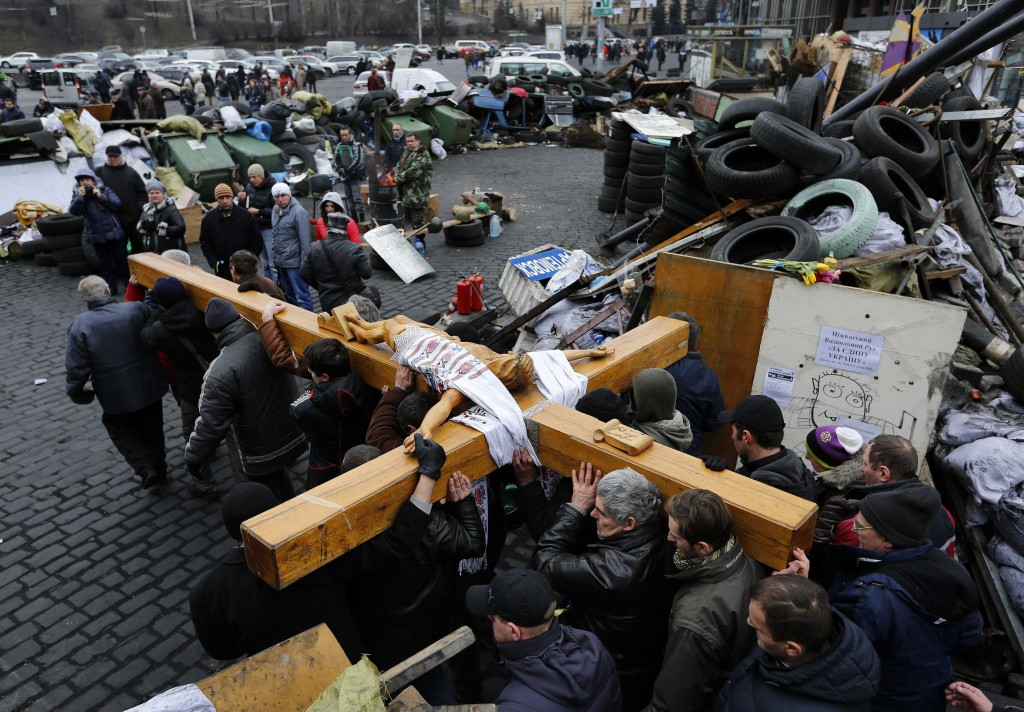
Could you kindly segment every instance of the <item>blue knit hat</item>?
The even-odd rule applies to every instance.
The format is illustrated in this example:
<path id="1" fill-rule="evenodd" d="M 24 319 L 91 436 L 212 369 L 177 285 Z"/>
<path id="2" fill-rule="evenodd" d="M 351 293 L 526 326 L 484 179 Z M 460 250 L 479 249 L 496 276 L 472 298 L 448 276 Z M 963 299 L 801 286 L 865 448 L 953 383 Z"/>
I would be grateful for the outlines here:
<path id="1" fill-rule="evenodd" d="M 187 298 L 187 293 L 183 284 L 178 279 L 171 277 L 161 277 L 155 283 L 152 289 L 152 294 L 154 301 L 162 307 L 167 308 Z"/>

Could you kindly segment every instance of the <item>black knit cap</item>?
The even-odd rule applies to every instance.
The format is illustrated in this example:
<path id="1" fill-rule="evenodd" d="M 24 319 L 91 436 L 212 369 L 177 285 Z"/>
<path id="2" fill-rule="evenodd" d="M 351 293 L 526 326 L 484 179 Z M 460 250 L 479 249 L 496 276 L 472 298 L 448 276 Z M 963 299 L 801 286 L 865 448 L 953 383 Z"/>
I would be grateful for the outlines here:
<path id="1" fill-rule="evenodd" d="M 626 404 L 619 395 L 606 388 L 598 388 L 584 395 L 577 403 L 575 407 L 577 411 L 598 419 L 604 423 L 616 418 L 621 422 L 625 422 L 627 418 Z"/>
<path id="2" fill-rule="evenodd" d="M 226 495 L 222 504 L 222 515 L 225 526 L 229 534 L 236 540 L 241 540 L 241 524 L 245 521 L 262 513 L 276 506 L 279 502 L 277 498 L 267 486 L 256 482 L 243 482 L 235 485 Z"/>
<path id="3" fill-rule="evenodd" d="M 216 333 L 221 331 L 235 321 L 241 318 L 241 316 L 235 307 L 229 302 L 220 298 L 213 298 L 208 303 L 205 316 L 205 323 L 208 330 Z"/>
<path id="4" fill-rule="evenodd" d="M 940 508 L 940 496 L 934 488 L 923 483 L 910 483 L 893 490 L 868 495 L 860 503 L 860 512 L 867 521 L 876 531 L 896 548 L 912 548 L 922 545 L 927 538 L 928 526 Z"/>

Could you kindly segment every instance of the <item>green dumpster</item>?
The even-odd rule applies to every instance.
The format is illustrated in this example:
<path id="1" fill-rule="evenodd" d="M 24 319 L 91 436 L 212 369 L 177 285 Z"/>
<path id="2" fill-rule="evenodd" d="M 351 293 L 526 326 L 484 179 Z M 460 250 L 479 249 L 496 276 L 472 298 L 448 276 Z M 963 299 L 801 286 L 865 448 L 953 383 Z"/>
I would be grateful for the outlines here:
<path id="1" fill-rule="evenodd" d="M 446 147 L 468 144 L 476 122 L 473 117 L 447 104 L 440 103 L 420 111 L 422 120 L 432 127 L 435 135 L 441 139 Z"/>
<path id="2" fill-rule="evenodd" d="M 432 130 L 431 126 L 416 118 L 410 114 L 401 114 L 397 115 L 389 115 L 382 118 L 383 128 L 386 136 L 391 136 L 392 128 L 395 123 L 402 125 L 404 132 L 415 134 L 421 143 L 429 146 L 432 136 Z"/>
<path id="3" fill-rule="evenodd" d="M 198 192 L 202 201 L 211 202 L 215 200 L 214 189 L 220 183 L 232 184 L 236 177 L 236 163 L 215 131 L 204 132 L 204 140 L 200 142 L 190 135 L 181 133 L 163 134 L 153 138 L 154 150 L 162 162 L 168 156 L 187 187 Z"/>
<path id="4" fill-rule="evenodd" d="M 246 176 L 250 165 L 257 164 L 261 165 L 268 174 L 284 172 L 284 156 L 280 148 L 273 143 L 257 139 L 245 133 L 225 133 L 220 137 L 238 166 L 238 176 Z"/>

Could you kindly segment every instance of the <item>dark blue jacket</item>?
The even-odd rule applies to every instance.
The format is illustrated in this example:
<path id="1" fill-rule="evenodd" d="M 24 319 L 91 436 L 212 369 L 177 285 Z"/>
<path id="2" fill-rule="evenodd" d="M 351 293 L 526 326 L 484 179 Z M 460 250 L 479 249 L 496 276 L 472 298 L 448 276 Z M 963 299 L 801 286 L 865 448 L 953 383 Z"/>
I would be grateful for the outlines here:
<path id="1" fill-rule="evenodd" d="M 721 693 L 715 707 L 716 712 L 867 712 L 873 708 L 871 702 L 878 688 L 881 671 L 879 658 L 866 634 L 855 624 L 836 612 L 829 650 L 823 655 L 798 667 L 787 667 L 756 646 L 751 654 L 739 664 Z"/>
<path id="2" fill-rule="evenodd" d="M 25 119 L 26 117 L 22 109 L 16 105 L 13 109 L 7 109 L 5 108 L 2 110 L 3 122 L 6 122 Z"/>
<path id="3" fill-rule="evenodd" d="M 123 414 L 137 411 L 161 399 L 169 388 L 155 350 L 143 343 L 140 334 L 151 313 L 151 307 L 141 302 L 119 303 L 110 298 L 105 300 L 90 302 L 87 311 L 78 315 L 69 326 L 66 350 L 66 393 L 70 395 L 80 393 L 90 379 L 97 398 L 104 413 Z"/>
<path id="4" fill-rule="evenodd" d="M 690 352 L 684 357 L 666 368 L 676 381 L 677 393 L 675 408 L 690 422 L 693 439 L 685 453 L 696 456 L 702 455 L 702 432 L 716 432 L 721 426 L 717 416 L 725 408 L 717 376 L 711 368 L 703 362 L 699 352 Z"/>
<path id="5" fill-rule="evenodd" d="M 976 586 L 964 567 L 928 542 L 914 549 L 898 549 L 880 557 L 878 553 L 848 546 L 835 547 L 840 570 L 829 592 L 833 606 L 861 627 L 872 642 L 881 659 L 883 672 L 878 695 L 872 707 L 874 711 L 941 712 L 947 708 L 943 690 L 952 680 L 951 654 L 956 647 L 973 645 L 980 640 L 983 623 L 977 608 L 979 599 Z"/>
<path id="6" fill-rule="evenodd" d="M 91 195 L 81 196 L 76 186 L 68 213 L 84 217 L 83 241 L 93 244 L 123 240 L 125 236 L 119 215 L 122 202 L 115 192 L 108 187 L 90 169 L 81 169 L 76 177 L 85 176 L 92 177 L 97 185 Z"/>
<path id="7" fill-rule="evenodd" d="M 501 712 L 612 712 L 622 709 L 621 691 L 611 656 L 592 633 L 559 624 L 555 618 L 550 629 L 538 637 L 514 642 L 498 642 L 499 666 L 511 675 L 511 680 L 494 702 Z"/>

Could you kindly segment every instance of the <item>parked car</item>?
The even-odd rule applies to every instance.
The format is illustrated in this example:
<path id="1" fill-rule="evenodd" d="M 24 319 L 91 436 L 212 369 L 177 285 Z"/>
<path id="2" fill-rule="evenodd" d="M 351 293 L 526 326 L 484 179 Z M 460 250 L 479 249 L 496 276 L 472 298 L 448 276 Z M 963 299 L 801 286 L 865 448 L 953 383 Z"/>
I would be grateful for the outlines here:
<path id="1" fill-rule="evenodd" d="M 134 69 L 136 62 L 128 55 L 122 52 L 110 53 L 105 54 L 101 52 L 99 61 L 97 63 L 103 68 L 112 73 L 118 73 Z"/>
<path id="2" fill-rule="evenodd" d="M 566 61 L 565 53 L 561 51 L 543 49 L 545 50 L 536 50 L 528 52 L 524 55 L 527 57 L 533 57 L 541 59 L 548 59 Z"/>
<path id="3" fill-rule="evenodd" d="M 498 51 L 498 57 L 518 57 L 526 54 L 526 50 L 520 47 L 504 47 Z"/>
<path id="4" fill-rule="evenodd" d="M 463 56 L 472 52 L 478 49 L 486 56 L 490 56 L 495 49 L 489 44 L 479 40 L 457 40 L 455 46 L 458 56 Z"/>
<path id="5" fill-rule="evenodd" d="M 414 50 L 416 55 L 421 57 L 422 59 L 427 60 L 431 59 L 434 55 L 434 52 L 430 45 L 425 44 L 421 44 L 415 46 Z"/>
<path id="6" fill-rule="evenodd" d="M 181 88 L 179 83 L 161 75 L 151 71 L 146 71 L 152 86 L 159 89 L 165 101 L 174 100 L 178 98 Z M 133 72 L 125 72 L 116 76 L 111 80 L 114 87 L 120 86 L 124 92 L 127 88 L 128 84 L 133 76 Z"/>
<path id="7" fill-rule="evenodd" d="M 566 62 L 560 60 L 525 57 L 499 57 L 485 63 L 484 74 L 488 77 L 503 75 L 506 79 L 517 76 L 528 76 L 534 74 L 542 74 L 552 76 L 559 76 L 568 79 L 578 80 L 583 76 L 577 69 Z"/>
<path id="8" fill-rule="evenodd" d="M 355 54 L 366 58 L 370 60 L 372 66 L 380 68 L 383 67 L 387 58 L 384 55 L 377 51 L 367 50 L 363 50 L 359 51 L 356 51 Z"/>
<path id="9" fill-rule="evenodd" d="M 94 73 L 81 71 L 77 68 L 58 68 L 41 71 L 42 79 L 41 89 L 44 97 L 56 106 L 64 106 L 77 107 L 95 87 L 92 84 Z"/>
<path id="10" fill-rule="evenodd" d="M 23 66 L 30 59 L 40 56 L 34 52 L 17 52 L 5 57 L 0 58 L 0 67 L 6 68 L 17 68 Z"/>
<path id="11" fill-rule="evenodd" d="M 326 46 L 306 46 L 300 50 L 299 54 L 304 55 L 313 56 L 319 59 L 325 59 L 327 50 Z"/>
<path id="12" fill-rule="evenodd" d="M 64 53 L 60 54 L 54 55 L 53 60 L 64 66 L 74 66 L 87 62 L 86 58 L 74 53 Z"/>
<path id="13" fill-rule="evenodd" d="M 333 72 L 331 66 L 326 66 L 314 57 L 302 55 L 291 55 L 282 58 L 282 61 L 288 64 L 292 64 L 301 65 L 306 68 L 307 73 L 314 72 L 318 80 L 330 76 Z"/>
<path id="14" fill-rule="evenodd" d="M 35 57 L 28 60 L 23 67 L 20 68 L 25 81 L 23 85 L 32 90 L 41 90 L 42 86 L 42 76 L 41 72 L 52 69 L 64 66 L 60 62 L 56 62 L 52 59 Z"/>
<path id="15" fill-rule="evenodd" d="M 370 75 L 370 71 L 363 71 L 354 82 L 352 97 L 359 98 L 367 94 L 367 82 Z M 387 88 L 391 87 L 391 78 L 390 73 L 381 71 L 377 75 L 383 78 Z"/>
<path id="16" fill-rule="evenodd" d="M 245 70 L 247 74 L 251 72 L 255 66 L 259 58 L 236 60 L 224 60 L 218 63 L 218 65 L 228 71 L 236 71 L 239 65 Z M 276 81 L 279 76 L 279 72 L 272 68 L 265 66 L 263 67 L 272 81 Z"/>
<path id="17" fill-rule="evenodd" d="M 366 58 L 359 55 L 340 55 L 329 57 L 326 61 L 337 68 L 337 72 L 352 75 L 356 74 L 356 66 Z"/>
<path id="18" fill-rule="evenodd" d="M 156 61 L 167 56 L 171 53 L 166 49 L 147 49 L 141 53 L 134 55 L 136 59 L 144 61 Z"/>
<path id="19" fill-rule="evenodd" d="M 235 60 L 241 60 L 250 59 L 253 55 L 248 51 L 241 48 L 225 48 L 225 53 L 228 59 Z"/>

